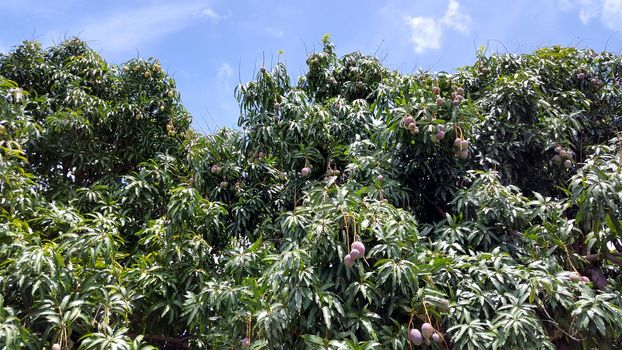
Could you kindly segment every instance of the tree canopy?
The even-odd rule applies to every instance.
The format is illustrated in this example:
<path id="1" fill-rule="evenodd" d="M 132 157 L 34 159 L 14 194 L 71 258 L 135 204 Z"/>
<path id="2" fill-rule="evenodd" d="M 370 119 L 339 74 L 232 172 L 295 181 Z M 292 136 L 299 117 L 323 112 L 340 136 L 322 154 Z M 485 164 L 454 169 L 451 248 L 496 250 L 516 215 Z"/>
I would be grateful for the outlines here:
<path id="1" fill-rule="evenodd" d="M 259 68 L 253 81 L 238 85 L 234 92 L 240 106 L 239 127 L 205 135 L 195 132 L 172 79 L 155 59 L 133 59 L 122 65 L 110 64 L 76 37 L 46 49 L 28 40 L 0 58 L 0 348 L 14 349 L 370 349 L 619 349 L 622 339 L 622 55 L 568 47 L 546 47 L 529 54 L 489 54 L 482 48 L 474 64 L 449 73 L 420 71 L 409 75 L 388 69 L 378 58 L 355 52 L 339 57 L 327 36 L 320 51 L 308 55 L 306 73 L 296 80 L 282 63 Z"/>

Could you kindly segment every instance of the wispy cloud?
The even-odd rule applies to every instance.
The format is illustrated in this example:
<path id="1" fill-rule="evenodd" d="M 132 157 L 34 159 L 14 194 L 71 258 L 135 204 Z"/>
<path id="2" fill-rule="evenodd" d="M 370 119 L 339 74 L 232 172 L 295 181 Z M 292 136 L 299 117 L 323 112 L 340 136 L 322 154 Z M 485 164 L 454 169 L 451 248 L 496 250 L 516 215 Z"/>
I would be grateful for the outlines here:
<path id="1" fill-rule="evenodd" d="M 222 17 L 212 9 L 211 8 L 207 8 L 201 11 L 201 15 L 202 15 L 209 18 L 215 19 L 219 19 Z"/>
<path id="2" fill-rule="evenodd" d="M 558 0 L 559 8 L 564 11 L 572 11 L 577 10 L 579 18 L 583 24 L 587 24 L 592 20 L 596 18 L 600 19 L 601 23 L 610 29 L 622 32 L 622 0 Z"/>
<path id="3" fill-rule="evenodd" d="M 603 10 L 601 16 L 601 21 L 608 27 L 619 32 L 622 32 L 622 0 L 605 0 L 603 6 Z"/>
<path id="4" fill-rule="evenodd" d="M 172 5 L 158 5 L 123 11 L 102 19 L 91 19 L 89 24 L 84 25 L 79 31 L 81 39 L 97 41 L 108 50 L 115 51 L 131 50 L 141 46 L 145 43 L 182 29 L 190 24 L 195 20 L 202 18 L 209 18 L 216 19 L 221 17 L 215 11 L 207 7 L 202 3 L 183 3 Z"/>
<path id="5" fill-rule="evenodd" d="M 233 73 L 233 70 L 230 64 L 225 62 L 220 66 L 217 74 L 217 78 L 219 81 L 223 81 L 228 79 L 232 77 Z"/>
<path id="6" fill-rule="evenodd" d="M 437 49 L 441 47 L 445 29 L 448 28 L 464 33 L 468 32 L 471 21 L 470 15 L 463 10 L 457 0 L 449 0 L 448 6 L 443 17 L 430 17 L 416 16 L 418 17 L 405 16 L 405 20 L 411 31 L 411 40 L 414 45 L 415 52 L 420 53 L 433 49 Z"/>
<path id="7" fill-rule="evenodd" d="M 76 4 L 80 2 L 79 0 L 67 0 L 61 1 L 45 2 L 34 0 L 22 0 L 18 1 L 4 0 L 0 0 L 0 8 L 3 13 L 9 13 L 13 15 L 41 15 L 58 16 L 64 13 L 69 9 L 76 6 Z"/>
<path id="8" fill-rule="evenodd" d="M 225 90 L 230 91 L 231 89 L 231 79 L 233 76 L 233 70 L 230 64 L 226 62 L 221 64 L 218 70 L 217 74 L 217 78 L 218 82 Z"/>
<path id="9" fill-rule="evenodd" d="M 469 14 L 464 12 L 457 0 L 450 0 L 446 12 L 440 22 L 445 26 L 454 29 L 460 32 L 464 33 L 468 32 L 471 21 Z"/>
<path id="10" fill-rule="evenodd" d="M 285 36 L 285 32 L 281 30 L 276 29 L 271 27 L 267 27 L 266 29 L 265 27 L 265 33 L 269 36 L 275 37 L 277 38 L 281 38 Z"/>
<path id="11" fill-rule="evenodd" d="M 579 13 L 579 17 L 582 23 L 587 23 L 592 19 L 598 16 L 599 11 L 599 7 L 598 0 L 579 0 L 578 5 L 580 10 Z"/>
<path id="12" fill-rule="evenodd" d="M 568 11 L 572 9 L 573 7 L 573 1 L 571 0 L 558 0 L 558 5 L 560 9 L 564 11 Z"/>

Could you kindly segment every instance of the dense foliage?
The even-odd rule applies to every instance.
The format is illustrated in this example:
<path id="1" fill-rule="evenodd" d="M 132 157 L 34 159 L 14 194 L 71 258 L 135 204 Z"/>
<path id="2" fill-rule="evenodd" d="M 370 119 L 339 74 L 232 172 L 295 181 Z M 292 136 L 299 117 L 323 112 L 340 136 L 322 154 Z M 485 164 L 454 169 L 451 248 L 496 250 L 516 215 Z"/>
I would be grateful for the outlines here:
<path id="1" fill-rule="evenodd" d="M 78 38 L 44 49 L 37 42 L 25 42 L 0 59 L 0 347 L 10 349 L 148 349 L 153 346 L 175 349 L 403 349 L 416 347 L 466 349 L 616 349 L 622 347 L 622 139 L 617 131 L 622 128 L 622 56 L 555 46 L 524 55 L 479 53 L 476 63 L 452 74 L 423 72 L 405 75 L 385 68 L 378 59 L 355 52 L 339 58 L 326 37 L 321 51 L 308 56 L 308 72 L 294 83 L 282 63 L 259 69 L 255 79 L 235 89 L 240 108 L 239 130 L 224 129 L 210 136 L 194 133 L 174 83 L 155 60 L 134 59 L 121 66 L 110 65 Z"/>

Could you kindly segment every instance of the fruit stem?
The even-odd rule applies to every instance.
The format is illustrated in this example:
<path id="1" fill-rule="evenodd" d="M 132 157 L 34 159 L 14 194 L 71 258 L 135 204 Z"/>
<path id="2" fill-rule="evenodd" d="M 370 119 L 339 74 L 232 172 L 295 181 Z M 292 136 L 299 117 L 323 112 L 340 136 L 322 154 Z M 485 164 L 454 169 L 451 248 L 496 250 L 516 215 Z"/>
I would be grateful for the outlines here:
<path id="1" fill-rule="evenodd" d="M 293 211 L 294 215 L 296 212 L 297 200 L 296 196 L 297 198 L 297 192 L 295 187 L 294 189 L 294 206 Z"/>
<path id="2" fill-rule="evenodd" d="M 411 313 L 411 316 L 408 324 L 407 337 L 409 344 L 410 350 L 412 350 L 412 342 L 410 338 L 410 330 L 413 329 L 413 323 L 414 313 L 415 312 Z"/>
<path id="3" fill-rule="evenodd" d="M 426 317 L 426 322 L 431 323 L 432 323 L 431 320 L 430 316 L 429 316 L 426 304 L 426 302 L 424 299 L 422 303 Z"/>
<path id="4" fill-rule="evenodd" d="M 349 253 L 350 242 L 349 237 L 349 232 L 348 219 L 342 209 L 341 211 L 340 209 L 344 223 L 345 228 L 346 244 L 346 248 L 345 250 L 346 254 Z"/>
<path id="5" fill-rule="evenodd" d="M 252 333 L 252 316 L 249 315 L 246 322 L 246 336 L 249 340 L 249 342 L 253 340 L 251 339 Z"/>
<path id="6" fill-rule="evenodd" d="M 562 245 L 565 253 L 566 253 L 567 258 L 570 265 L 573 271 L 577 272 L 577 270 L 575 266 L 573 265 L 572 260 L 569 253 L 566 245 Z"/>
<path id="7" fill-rule="evenodd" d="M 459 138 L 464 139 L 463 136 L 462 130 L 459 125 L 460 124 L 456 123 L 455 126 L 457 132 L 456 133 Z M 461 146 L 460 149 L 461 150 L 462 150 Z"/>

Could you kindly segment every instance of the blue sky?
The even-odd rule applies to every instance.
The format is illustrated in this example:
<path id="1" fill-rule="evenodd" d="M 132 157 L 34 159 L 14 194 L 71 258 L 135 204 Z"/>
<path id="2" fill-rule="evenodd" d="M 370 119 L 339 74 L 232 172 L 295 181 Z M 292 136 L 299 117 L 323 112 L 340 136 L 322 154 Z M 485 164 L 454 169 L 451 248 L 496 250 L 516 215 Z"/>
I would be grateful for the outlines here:
<path id="1" fill-rule="evenodd" d="M 286 62 L 291 76 L 297 77 L 304 72 L 304 61 L 307 53 L 321 48 L 320 40 L 325 33 L 329 33 L 340 55 L 356 50 L 381 56 L 386 66 L 407 73 L 421 68 L 436 71 L 450 71 L 473 62 L 477 46 L 488 45 L 490 52 L 528 52 L 547 45 L 568 45 L 620 52 L 622 48 L 622 0 L 530 0 L 508 1 L 447 0 L 329 1 L 318 0 L 280 1 L 257 0 L 245 1 L 207 0 L 187 1 L 136 1 L 20 0 L 0 0 L 0 51 L 6 51 L 26 39 L 37 39 L 47 46 L 75 35 L 87 41 L 110 62 L 119 64 L 137 56 L 159 58 L 164 68 L 175 77 L 184 103 L 194 117 L 194 127 L 201 131 L 210 132 L 224 126 L 236 126 L 239 110 L 232 91 L 237 84 L 249 80 L 262 64 L 268 66 L 279 58 L 279 49 L 284 51 L 280 59 Z"/>

